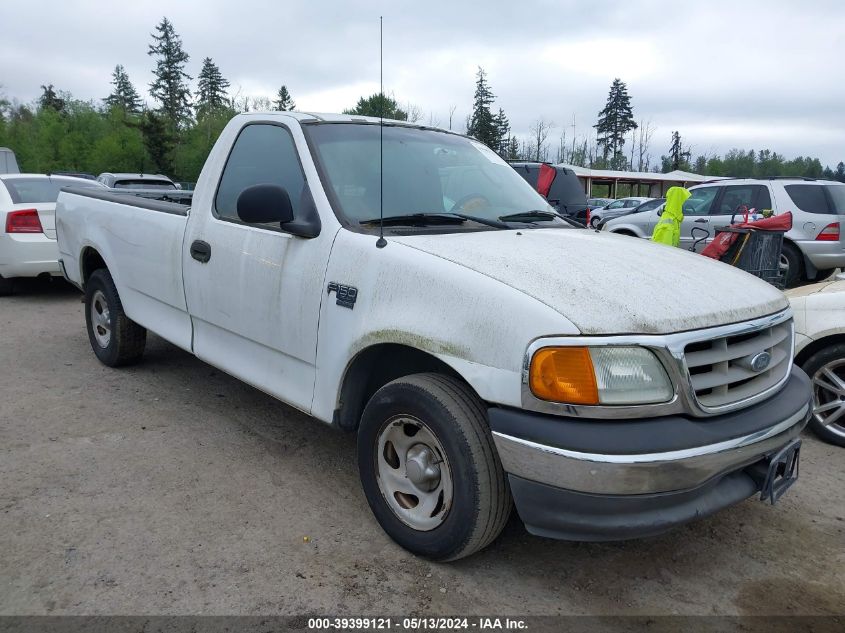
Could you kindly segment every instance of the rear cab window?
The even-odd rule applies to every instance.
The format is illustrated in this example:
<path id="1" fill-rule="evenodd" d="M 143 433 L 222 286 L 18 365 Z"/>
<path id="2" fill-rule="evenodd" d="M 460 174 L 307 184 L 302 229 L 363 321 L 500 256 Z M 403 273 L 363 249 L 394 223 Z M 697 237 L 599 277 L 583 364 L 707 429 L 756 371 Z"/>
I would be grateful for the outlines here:
<path id="1" fill-rule="evenodd" d="M 784 187 L 792 203 L 800 210 L 808 213 L 832 215 L 845 215 L 845 186 L 824 184 L 791 184 Z"/>
<path id="2" fill-rule="evenodd" d="M 123 179 L 115 181 L 114 186 L 115 189 L 123 189 L 127 188 L 138 189 L 175 190 L 177 189 L 174 183 L 162 180 L 142 179 Z"/>

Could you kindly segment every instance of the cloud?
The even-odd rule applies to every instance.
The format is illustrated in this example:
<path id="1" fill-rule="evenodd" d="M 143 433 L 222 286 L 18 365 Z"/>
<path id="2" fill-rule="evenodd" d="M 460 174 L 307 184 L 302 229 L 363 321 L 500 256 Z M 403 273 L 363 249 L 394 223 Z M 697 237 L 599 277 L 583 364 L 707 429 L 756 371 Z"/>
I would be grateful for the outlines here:
<path id="1" fill-rule="evenodd" d="M 816 155 L 830 165 L 843 159 L 845 83 L 840 80 L 845 47 L 845 2 L 822 0 L 797 4 L 790 0 L 718 0 L 696 3 L 644 0 L 583 2 L 544 0 L 468 2 L 433 0 L 422 5 L 399 1 L 331 2 L 288 0 L 283 3 L 252 0 L 115 3 L 87 1 L 60 3 L 35 0 L 6 4 L 0 26 L 0 82 L 6 95 L 26 102 L 39 96 L 41 84 L 50 83 L 83 99 L 99 99 L 108 93 L 111 70 L 122 63 L 140 92 L 146 95 L 153 64 L 146 52 L 152 30 L 164 14 L 172 20 L 191 58 L 187 72 L 195 78 L 203 57 L 211 56 L 237 91 L 245 95 L 271 97 L 284 82 L 300 108 L 331 112 L 352 106 L 359 96 L 378 91 L 378 15 L 384 15 L 384 86 L 402 103 L 412 103 L 445 126 L 454 106 L 453 128 L 462 128 L 470 108 L 477 66 L 486 69 L 499 106 L 507 112 L 515 132 L 526 135 L 532 122 L 541 117 L 556 124 L 553 136 L 564 132 L 588 135 L 615 76 L 627 81 L 636 117 L 657 126 L 652 152 L 667 152 L 671 131 L 677 129 L 692 147 L 718 153 L 734 147 L 768 147 L 788 155 Z"/>

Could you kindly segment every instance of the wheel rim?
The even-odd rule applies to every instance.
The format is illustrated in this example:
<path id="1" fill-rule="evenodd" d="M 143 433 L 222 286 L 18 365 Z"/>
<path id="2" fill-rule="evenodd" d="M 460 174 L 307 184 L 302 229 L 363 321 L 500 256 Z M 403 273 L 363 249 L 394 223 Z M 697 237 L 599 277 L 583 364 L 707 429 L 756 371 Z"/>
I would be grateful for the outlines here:
<path id="1" fill-rule="evenodd" d="M 816 421 L 833 433 L 841 437 L 845 437 L 845 359 L 839 359 L 828 363 L 820 368 L 813 376 L 813 414 Z"/>
<path id="2" fill-rule="evenodd" d="M 784 254 L 780 254 L 779 267 L 780 271 L 785 277 L 788 276 L 790 266 L 788 258 Z"/>
<path id="3" fill-rule="evenodd" d="M 379 432 L 377 450 L 375 457 L 377 479 L 380 491 L 388 506 L 401 521 L 415 530 L 428 531 L 436 528 L 443 523 L 452 505 L 453 491 L 451 470 L 445 451 L 436 436 L 426 424 L 413 416 L 403 415 L 390 419 Z"/>
<path id="4" fill-rule="evenodd" d="M 92 329 L 95 339 L 100 347 L 107 348 L 110 342 L 112 329 L 110 314 L 107 301 L 102 291 L 98 290 L 93 295 L 90 308 Z"/>

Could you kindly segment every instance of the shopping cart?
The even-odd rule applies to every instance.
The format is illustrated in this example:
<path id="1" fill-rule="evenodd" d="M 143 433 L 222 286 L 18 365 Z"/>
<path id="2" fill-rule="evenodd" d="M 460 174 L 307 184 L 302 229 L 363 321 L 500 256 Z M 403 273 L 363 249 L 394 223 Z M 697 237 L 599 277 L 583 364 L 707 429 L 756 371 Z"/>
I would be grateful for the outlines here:
<path id="1" fill-rule="evenodd" d="M 746 221 L 726 227 L 716 227 L 716 235 L 710 244 L 705 247 L 701 254 L 737 267 L 766 281 L 780 289 L 785 287 L 785 271 L 781 263 L 784 234 L 792 228 L 792 214 L 788 212 L 783 214 L 753 221 Z"/>

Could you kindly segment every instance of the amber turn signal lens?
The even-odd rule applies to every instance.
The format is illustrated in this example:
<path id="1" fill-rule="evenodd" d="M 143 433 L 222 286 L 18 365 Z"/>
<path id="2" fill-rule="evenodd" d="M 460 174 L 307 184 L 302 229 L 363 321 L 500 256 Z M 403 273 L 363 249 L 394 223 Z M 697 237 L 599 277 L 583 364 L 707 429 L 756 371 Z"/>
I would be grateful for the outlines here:
<path id="1" fill-rule="evenodd" d="M 529 373 L 529 385 L 533 394 L 540 399 L 565 403 L 594 405 L 599 403 L 598 390 L 591 356 L 588 347 L 550 347 L 538 350 L 532 358 Z"/>

